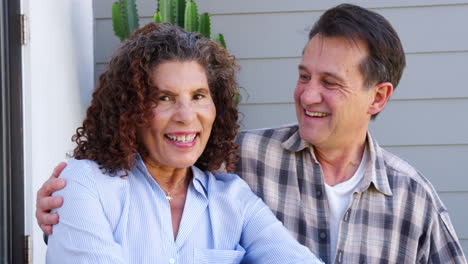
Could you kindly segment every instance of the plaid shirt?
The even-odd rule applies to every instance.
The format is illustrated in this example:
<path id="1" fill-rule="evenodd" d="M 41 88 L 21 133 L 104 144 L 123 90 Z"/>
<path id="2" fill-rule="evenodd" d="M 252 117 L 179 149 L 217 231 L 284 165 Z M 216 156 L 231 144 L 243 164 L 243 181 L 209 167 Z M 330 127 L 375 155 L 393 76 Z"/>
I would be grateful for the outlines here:
<path id="1" fill-rule="evenodd" d="M 335 256 L 335 263 L 467 263 L 447 211 L 430 183 L 416 170 L 406 162 L 381 148 L 368 134 L 367 144 L 370 151 L 370 163 L 367 164 L 363 179 L 352 197 L 350 205 L 343 217 L 339 231 Z M 312 148 L 300 138 L 297 125 L 280 128 L 248 131 L 240 133 L 236 141 L 240 144 L 239 152 L 241 156 L 236 171 L 266 203 L 296 238 L 328 264 L 330 260 L 329 217 L 328 207 L 321 167 L 315 158 Z"/>

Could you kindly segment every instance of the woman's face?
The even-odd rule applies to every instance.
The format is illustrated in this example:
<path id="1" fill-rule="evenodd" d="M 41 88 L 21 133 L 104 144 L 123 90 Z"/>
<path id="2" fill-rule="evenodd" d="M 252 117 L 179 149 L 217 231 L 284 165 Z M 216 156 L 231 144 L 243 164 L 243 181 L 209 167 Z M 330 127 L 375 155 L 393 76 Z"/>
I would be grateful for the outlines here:
<path id="1" fill-rule="evenodd" d="M 150 122 L 150 127 L 140 127 L 139 132 L 140 138 L 147 150 L 148 156 L 144 158 L 155 165 L 177 168 L 186 168 L 194 164 L 203 152 L 208 141 L 216 114 L 216 109 L 209 88 L 206 74 L 204 68 L 195 61 L 183 62 L 172 61 L 159 64 L 152 71 L 153 84 L 159 89 L 160 93 L 158 100 L 158 105 L 153 108 L 154 117 Z"/>

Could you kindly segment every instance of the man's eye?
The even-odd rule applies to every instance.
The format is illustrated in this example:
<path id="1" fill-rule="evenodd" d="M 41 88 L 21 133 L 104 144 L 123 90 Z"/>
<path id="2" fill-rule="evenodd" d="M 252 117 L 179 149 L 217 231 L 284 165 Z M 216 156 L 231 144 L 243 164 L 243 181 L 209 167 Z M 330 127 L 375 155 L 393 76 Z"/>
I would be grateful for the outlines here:
<path id="1" fill-rule="evenodd" d="M 341 86 L 337 83 L 332 81 L 324 80 L 323 79 L 323 84 L 327 87 L 336 88 L 334 87 L 338 87 Z"/>
<path id="2" fill-rule="evenodd" d="M 302 80 L 306 81 L 310 80 L 310 75 L 302 74 L 300 74 L 299 77 L 300 80 Z"/>

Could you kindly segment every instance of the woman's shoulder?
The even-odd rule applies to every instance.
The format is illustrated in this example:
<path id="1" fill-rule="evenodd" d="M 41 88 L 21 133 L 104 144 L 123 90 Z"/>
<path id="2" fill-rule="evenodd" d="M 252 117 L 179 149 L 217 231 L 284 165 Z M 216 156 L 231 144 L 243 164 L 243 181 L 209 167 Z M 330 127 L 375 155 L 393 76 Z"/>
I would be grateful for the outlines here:
<path id="1" fill-rule="evenodd" d="M 95 192 L 111 192 L 122 187 L 126 182 L 126 178 L 117 176 L 124 173 L 120 172 L 112 174 L 106 173 L 100 166 L 97 162 L 91 160 L 85 159 L 80 159 L 80 160 L 72 158 L 67 163 L 67 165 L 60 175 L 60 178 L 64 178 L 67 182 L 67 185 L 72 184 L 78 184 L 91 190 Z"/>
<path id="2" fill-rule="evenodd" d="M 248 184 L 240 177 L 236 174 L 228 173 L 217 173 L 205 172 L 208 178 L 208 192 L 210 197 L 224 197 L 231 200 L 239 202 L 241 205 L 245 205 L 247 203 L 253 202 L 259 199 L 251 190 Z"/>
<path id="3" fill-rule="evenodd" d="M 231 190 L 239 188 L 243 189 L 247 188 L 250 189 L 246 182 L 236 174 L 230 173 L 214 173 L 206 171 L 205 174 L 207 175 L 209 183 L 215 187 L 224 189 L 225 190 Z"/>

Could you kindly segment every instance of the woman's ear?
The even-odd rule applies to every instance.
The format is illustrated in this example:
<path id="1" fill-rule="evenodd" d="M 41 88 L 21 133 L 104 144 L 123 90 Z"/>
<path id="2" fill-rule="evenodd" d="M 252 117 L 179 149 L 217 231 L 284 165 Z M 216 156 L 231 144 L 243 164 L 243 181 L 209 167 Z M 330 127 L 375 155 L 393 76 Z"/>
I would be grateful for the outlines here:
<path id="1" fill-rule="evenodd" d="M 374 115 L 378 113 L 383 110 L 386 104 L 391 96 L 393 92 L 393 85 L 389 82 L 383 82 L 376 85 L 372 88 L 373 92 L 372 93 L 373 99 L 370 106 L 369 105 L 368 113 L 372 115 Z"/>

